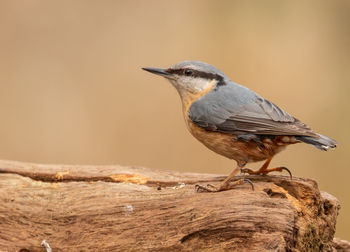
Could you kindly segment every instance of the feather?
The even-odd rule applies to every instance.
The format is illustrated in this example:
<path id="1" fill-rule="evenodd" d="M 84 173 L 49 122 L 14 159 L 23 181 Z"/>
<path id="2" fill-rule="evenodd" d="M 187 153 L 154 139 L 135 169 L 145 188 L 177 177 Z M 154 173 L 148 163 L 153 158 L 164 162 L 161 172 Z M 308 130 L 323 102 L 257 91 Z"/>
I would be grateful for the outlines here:
<path id="1" fill-rule="evenodd" d="M 202 97 L 191 105 L 189 109 L 189 116 L 192 122 L 205 129 L 211 131 L 215 131 L 227 133 L 238 134 L 246 133 L 249 134 L 253 133 L 257 135 L 293 135 L 314 137 L 319 139 L 319 136 L 311 130 L 308 126 L 292 116 L 271 102 L 263 98 L 247 88 L 237 84 L 229 80 L 224 80 L 230 84 L 222 86 Z"/>

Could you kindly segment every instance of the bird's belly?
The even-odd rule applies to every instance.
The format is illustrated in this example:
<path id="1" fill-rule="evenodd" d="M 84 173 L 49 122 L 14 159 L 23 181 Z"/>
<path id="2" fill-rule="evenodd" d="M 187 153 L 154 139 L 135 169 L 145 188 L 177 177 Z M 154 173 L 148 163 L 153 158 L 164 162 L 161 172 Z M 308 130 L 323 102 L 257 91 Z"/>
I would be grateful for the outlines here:
<path id="1" fill-rule="evenodd" d="M 189 130 L 193 136 L 201 142 L 208 148 L 213 151 L 228 158 L 236 160 L 238 162 L 244 163 L 255 162 L 264 160 L 273 156 L 284 149 L 287 144 L 278 144 L 272 141 L 268 141 L 263 143 L 259 143 L 255 141 L 246 141 L 238 140 L 236 135 L 217 132 L 208 131 L 201 128 L 196 125 L 189 120 L 186 120 L 187 125 Z"/>

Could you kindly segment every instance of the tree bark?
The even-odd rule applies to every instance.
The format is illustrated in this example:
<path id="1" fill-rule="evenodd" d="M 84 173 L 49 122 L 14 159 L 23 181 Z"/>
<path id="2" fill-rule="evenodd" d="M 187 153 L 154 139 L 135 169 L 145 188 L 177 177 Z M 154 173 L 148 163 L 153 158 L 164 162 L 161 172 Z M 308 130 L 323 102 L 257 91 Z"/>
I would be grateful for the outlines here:
<path id="1" fill-rule="evenodd" d="M 221 175 L 207 174 L 182 173 L 171 171 L 159 171 L 138 167 L 102 166 L 43 165 L 0 160 L 0 251 L 47 251 L 49 246 L 54 251 L 256 251 L 342 251 L 349 242 L 337 240 L 333 242 L 336 220 L 340 206 L 337 199 L 325 192 L 320 192 L 316 182 L 312 180 L 285 176 L 249 176 L 255 187 L 254 192 L 248 184 L 238 186 L 231 190 L 217 193 L 197 193 L 194 184 L 218 184 L 226 177 Z M 40 245 L 44 239 L 46 248 Z"/>

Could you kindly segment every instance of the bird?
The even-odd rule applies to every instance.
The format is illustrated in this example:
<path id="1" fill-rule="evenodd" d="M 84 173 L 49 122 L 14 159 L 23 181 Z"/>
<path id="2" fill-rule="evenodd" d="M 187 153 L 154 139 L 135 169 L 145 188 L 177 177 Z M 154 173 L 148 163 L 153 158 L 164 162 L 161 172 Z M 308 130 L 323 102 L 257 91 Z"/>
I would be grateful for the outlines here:
<path id="1" fill-rule="evenodd" d="M 182 109 L 187 128 L 193 136 L 208 148 L 216 153 L 236 161 L 236 167 L 218 187 L 211 185 L 196 185 L 197 191 L 218 192 L 231 189 L 237 185 L 248 182 L 253 186 L 252 182 L 246 178 L 242 178 L 233 182 L 230 181 L 240 172 L 249 174 L 264 175 L 274 171 L 287 171 L 291 174 L 288 168 L 284 167 L 268 168 L 273 157 L 289 145 L 303 142 L 324 151 L 336 148 L 337 142 L 330 138 L 314 132 L 311 128 L 273 103 L 246 87 L 230 80 L 221 70 L 207 63 L 196 61 L 182 61 L 168 68 L 162 68 L 144 67 L 143 70 L 166 78 L 177 90 L 182 102 Z M 266 160 L 259 170 L 245 169 L 246 164 Z"/>

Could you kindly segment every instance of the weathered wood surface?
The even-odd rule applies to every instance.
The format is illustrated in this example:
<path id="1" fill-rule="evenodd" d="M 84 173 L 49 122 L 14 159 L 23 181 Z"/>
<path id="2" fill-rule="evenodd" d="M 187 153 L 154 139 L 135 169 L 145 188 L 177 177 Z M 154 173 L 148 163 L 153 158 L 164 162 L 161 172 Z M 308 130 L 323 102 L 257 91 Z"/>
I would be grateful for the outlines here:
<path id="1" fill-rule="evenodd" d="M 218 251 L 335 251 L 335 246 L 339 251 L 346 246 L 339 241 L 333 243 L 337 213 L 340 206 L 336 198 L 324 192 L 320 192 L 315 181 L 307 179 L 295 178 L 291 180 L 286 176 L 249 176 L 256 186 L 253 192 L 249 185 L 241 185 L 232 190 L 218 193 L 197 193 L 194 188 L 194 184 L 218 184 L 225 176 L 209 174 L 180 173 L 169 171 L 158 171 L 137 167 L 105 166 L 43 165 L 0 160 L 0 251 L 46 251 L 40 244 L 45 239 L 54 251 Z"/>
<path id="2" fill-rule="evenodd" d="M 334 238 L 333 241 L 333 247 L 335 251 L 340 252 L 349 252 L 350 250 L 350 242 L 346 241 L 347 240 L 342 240 L 338 238 Z"/>

